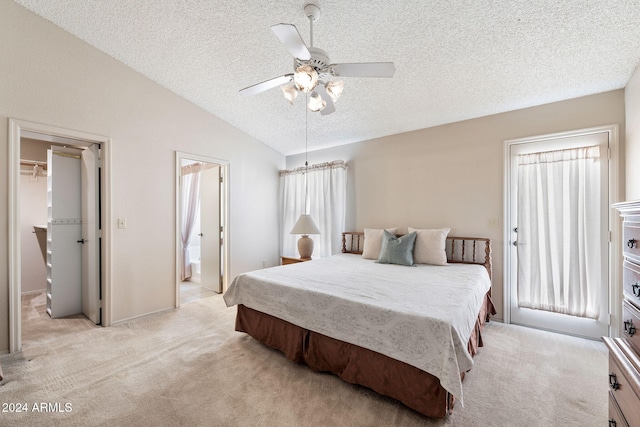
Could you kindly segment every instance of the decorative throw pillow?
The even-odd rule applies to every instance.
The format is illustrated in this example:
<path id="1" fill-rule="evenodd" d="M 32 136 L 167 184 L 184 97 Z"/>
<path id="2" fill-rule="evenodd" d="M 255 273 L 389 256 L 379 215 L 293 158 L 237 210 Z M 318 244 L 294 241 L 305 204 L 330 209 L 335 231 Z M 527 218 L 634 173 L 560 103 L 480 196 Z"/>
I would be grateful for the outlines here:
<path id="1" fill-rule="evenodd" d="M 373 259 L 378 260 L 382 244 L 383 233 L 384 229 L 370 229 L 364 228 L 364 241 L 362 257 L 366 259 Z M 395 235 L 397 228 L 388 228 L 386 230 Z"/>
<path id="2" fill-rule="evenodd" d="M 397 238 L 395 235 L 390 233 L 385 230 L 383 235 L 381 251 L 378 260 L 379 263 L 388 264 L 394 264 L 410 266 L 414 265 L 413 251 L 417 233 L 413 232 Z"/>
<path id="3" fill-rule="evenodd" d="M 416 229 L 409 227 L 408 231 L 417 233 L 413 257 L 414 255 L 414 262 L 420 264 L 447 265 L 447 259 L 445 250 L 446 238 L 450 230 L 449 228 L 437 229 Z"/>

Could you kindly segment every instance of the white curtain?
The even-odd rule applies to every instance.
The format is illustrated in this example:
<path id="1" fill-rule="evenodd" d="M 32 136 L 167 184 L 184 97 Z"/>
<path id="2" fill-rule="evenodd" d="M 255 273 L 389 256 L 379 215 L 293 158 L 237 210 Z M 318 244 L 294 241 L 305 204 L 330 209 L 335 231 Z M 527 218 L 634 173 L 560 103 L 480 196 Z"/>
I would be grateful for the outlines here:
<path id="1" fill-rule="evenodd" d="M 601 274 L 600 193 L 600 177 L 599 146 L 522 155 L 518 157 L 518 247 L 518 306 L 596 319 L 600 310 L 599 291 Z"/>
<path id="2" fill-rule="evenodd" d="M 199 198 L 199 189 L 201 165 L 199 163 L 181 167 L 182 182 L 181 201 L 181 213 L 182 217 L 181 232 L 181 247 L 182 251 L 181 266 L 181 280 L 186 280 L 192 276 L 189 247 L 198 210 Z"/>
<path id="3" fill-rule="evenodd" d="M 317 258 L 330 256 L 341 251 L 341 234 L 344 230 L 346 207 L 346 180 L 347 164 L 341 160 L 280 172 L 280 222 L 282 255 L 298 257 L 297 241 L 301 236 L 289 234 L 301 213 L 309 213 L 320 230 L 320 235 L 310 235 L 314 242 L 313 258 Z"/>

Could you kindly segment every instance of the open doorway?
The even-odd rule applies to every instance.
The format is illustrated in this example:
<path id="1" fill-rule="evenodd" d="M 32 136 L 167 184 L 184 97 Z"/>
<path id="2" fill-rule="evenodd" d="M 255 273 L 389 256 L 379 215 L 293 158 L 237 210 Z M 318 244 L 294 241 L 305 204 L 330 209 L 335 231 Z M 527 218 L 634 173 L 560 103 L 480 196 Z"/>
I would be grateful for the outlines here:
<path id="1" fill-rule="evenodd" d="M 10 119 L 9 152 L 9 208 L 10 352 L 18 351 L 22 348 L 23 323 L 22 308 L 23 292 L 41 292 L 47 318 L 65 317 L 72 315 L 86 316 L 89 323 L 107 326 L 111 323 L 110 309 L 109 208 L 110 204 L 109 165 L 109 139 L 101 136 L 29 122 Z M 44 181 L 45 198 L 24 204 L 25 193 L 32 192 L 38 193 Z M 26 242 L 36 243 L 38 255 L 31 257 L 21 250 Z M 71 193 L 72 199 L 63 197 L 53 206 L 55 186 L 66 190 L 55 193 Z M 29 263 L 34 263 L 34 271 L 44 272 L 44 282 L 26 273 L 31 270 Z M 64 289 L 72 280 L 63 276 L 70 271 L 76 281 L 73 290 Z M 26 188 L 27 180 L 37 181 L 41 180 L 39 188 Z M 44 212 L 38 212 L 36 217 L 27 209 L 37 210 L 43 202 Z M 56 184 L 52 180 L 52 169 L 57 169 Z M 26 222 L 31 222 L 27 231 L 23 230 L 26 215 Z M 75 306 L 68 311 L 66 306 L 70 301 Z M 33 168 L 29 174 L 25 174 L 25 168 Z M 42 170 L 47 170 L 46 176 L 42 176 Z M 69 212 L 72 206 L 77 212 Z M 72 264 L 79 268 L 69 268 Z"/>
<path id="2" fill-rule="evenodd" d="M 226 274 L 228 264 L 227 237 L 227 173 L 228 163 L 217 159 L 178 152 L 176 158 L 176 274 L 176 307 L 195 300 L 222 293 L 226 286 Z"/>
<path id="3" fill-rule="evenodd" d="M 45 292 L 46 312 L 50 318 L 59 318 L 82 313 L 95 324 L 100 324 L 99 283 L 100 260 L 98 256 L 100 240 L 100 219 L 98 195 L 99 177 L 99 144 L 82 146 L 73 141 L 45 141 L 38 139 L 38 135 L 21 138 L 20 179 L 20 193 L 21 251 L 22 295 Z"/>

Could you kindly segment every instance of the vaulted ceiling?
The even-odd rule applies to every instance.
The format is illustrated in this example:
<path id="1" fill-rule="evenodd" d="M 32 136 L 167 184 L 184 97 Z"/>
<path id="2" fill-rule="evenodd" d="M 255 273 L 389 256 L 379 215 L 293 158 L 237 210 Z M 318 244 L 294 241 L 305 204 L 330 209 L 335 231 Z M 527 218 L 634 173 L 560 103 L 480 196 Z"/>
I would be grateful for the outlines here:
<path id="1" fill-rule="evenodd" d="M 355 142 L 428 127 L 623 88 L 640 62 L 640 4 L 635 0 L 329 0 L 315 0 L 322 13 L 314 26 L 314 46 L 325 50 L 333 63 L 393 61 L 397 69 L 393 78 L 345 77 L 345 88 L 333 114 L 308 113 L 308 145 L 310 150 Z M 284 154 L 296 154 L 305 150 L 305 102 L 302 96 L 291 106 L 277 87 L 251 97 L 241 96 L 240 89 L 293 71 L 292 56 L 269 28 L 277 23 L 293 23 L 309 46 L 309 21 L 302 8 L 312 0 L 209 1 L 203 0 L 14 0 L 142 74 Z"/>

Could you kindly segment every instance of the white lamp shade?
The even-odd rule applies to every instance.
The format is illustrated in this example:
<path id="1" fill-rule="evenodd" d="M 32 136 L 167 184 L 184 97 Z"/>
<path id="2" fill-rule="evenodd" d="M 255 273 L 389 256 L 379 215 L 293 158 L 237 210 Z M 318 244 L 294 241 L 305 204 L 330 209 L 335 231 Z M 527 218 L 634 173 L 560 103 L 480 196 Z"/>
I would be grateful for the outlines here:
<path id="1" fill-rule="evenodd" d="M 285 97 L 292 105 L 298 94 L 298 91 L 294 85 L 289 85 L 285 86 L 282 86 L 281 88 Z"/>
<path id="2" fill-rule="evenodd" d="M 314 68 L 309 65 L 301 65 L 295 70 L 294 77 L 294 83 L 298 90 L 305 92 L 309 92 L 313 90 L 316 86 L 318 82 L 318 74 Z"/>
<path id="3" fill-rule="evenodd" d="M 326 103 L 318 93 L 314 91 L 310 97 L 308 103 L 308 107 L 310 111 L 314 112 L 318 112 L 322 110 L 326 107 Z"/>
<path id="4" fill-rule="evenodd" d="M 316 234 L 321 234 L 318 228 L 313 220 L 310 215 L 306 214 L 302 214 L 297 221 L 292 230 L 290 234 L 299 234 L 303 235 Z"/>
<path id="5" fill-rule="evenodd" d="M 337 102 L 337 101 L 342 93 L 344 88 L 344 81 L 340 80 L 341 81 L 331 81 L 329 82 L 325 85 L 327 93 L 328 93 L 333 101 L 333 102 Z"/>

